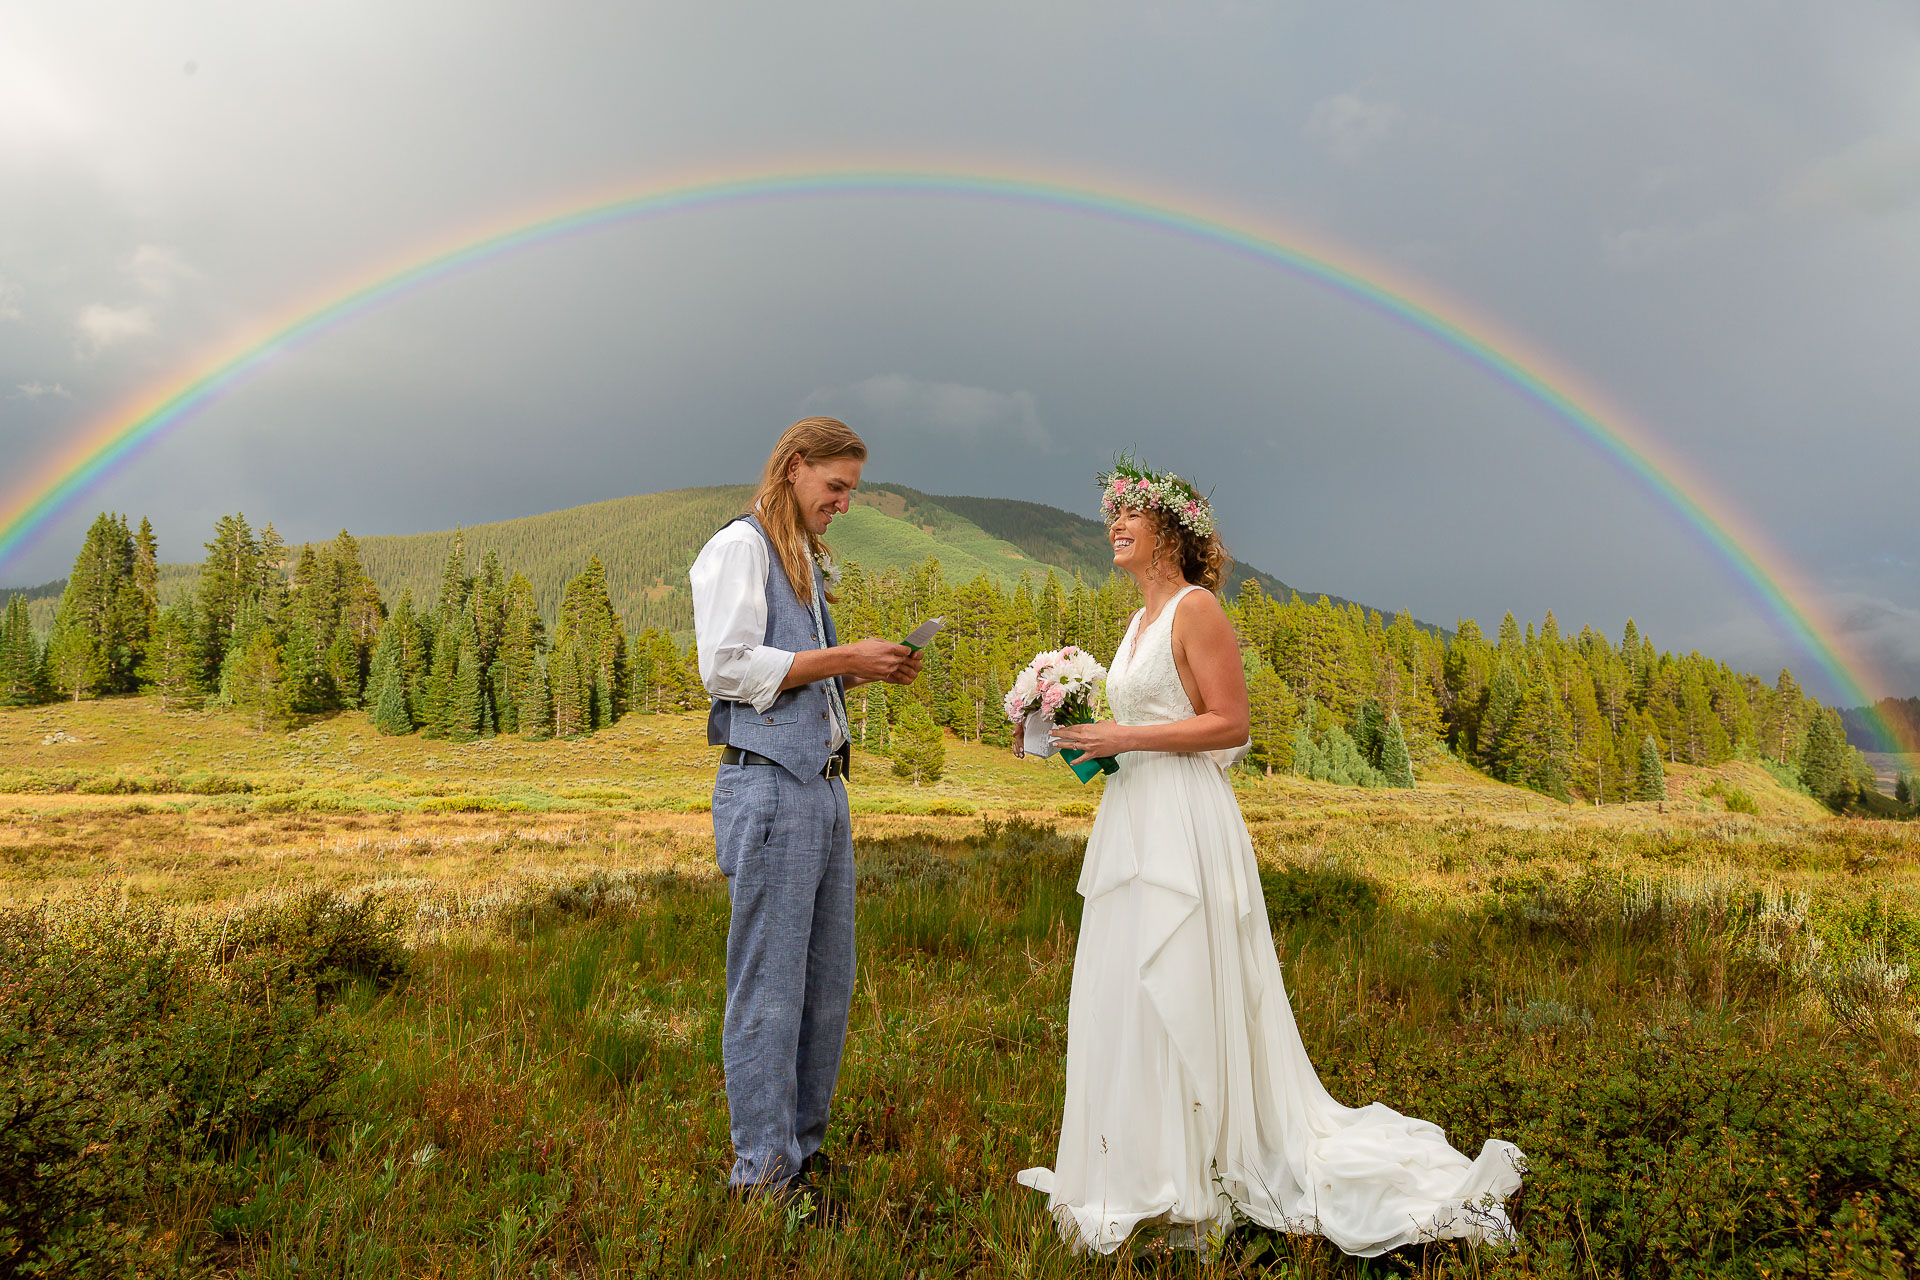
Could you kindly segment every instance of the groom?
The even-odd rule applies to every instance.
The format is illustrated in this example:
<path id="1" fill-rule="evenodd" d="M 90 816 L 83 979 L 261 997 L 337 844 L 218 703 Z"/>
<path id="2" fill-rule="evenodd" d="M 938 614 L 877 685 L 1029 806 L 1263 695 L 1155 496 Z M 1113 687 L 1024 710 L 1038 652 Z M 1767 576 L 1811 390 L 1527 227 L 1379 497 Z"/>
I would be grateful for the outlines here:
<path id="1" fill-rule="evenodd" d="M 851 747 L 843 691 L 870 680 L 908 684 L 919 674 L 920 658 L 903 645 L 873 639 L 840 646 L 827 604 L 822 533 L 849 505 L 867 454 L 861 438 L 835 418 L 808 418 L 786 429 L 769 457 L 751 513 L 731 521 L 708 541 L 690 570 L 700 677 L 711 697 L 708 742 L 723 746 L 711 808 L 718 861 L 731 901 L 722 1046 L 735 1161 L 728 1181 L 737 1191 L 786 1194 L 823 1171 L 822 1145 L 843 1048 L 855 975 L 853 854 L 845 779 Z"/>

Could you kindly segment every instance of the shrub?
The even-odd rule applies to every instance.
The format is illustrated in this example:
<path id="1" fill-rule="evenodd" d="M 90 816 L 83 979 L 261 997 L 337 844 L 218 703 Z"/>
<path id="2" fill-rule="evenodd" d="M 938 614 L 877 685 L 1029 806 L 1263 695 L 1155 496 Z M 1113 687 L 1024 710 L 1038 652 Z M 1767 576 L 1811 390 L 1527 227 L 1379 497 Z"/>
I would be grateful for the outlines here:
<path id="1" fill-rule="evenodd" d="M 1784 788 L 1795 793 L 1811 797 L 1812 793 L 1801 778 L 1798 770 L 1794 766 L 1769 757 L 1760 757 L 1758 763 L 1776 782 Z"/>
<path id="2" fill-rule="evenodd" d="M 1761 1056 L 1742 1044 L 1709 1040 L 1688 1027 L 1652 1027 L 1625 1037 L 1596 1035 L 1578 1012 L 1542 1001 L 1508 1013 L 1515 1030 L 1578 1032 L 1578 1048 L 1542 1059 L 1497 1036 L 1400 1035 L 1386 1022 L 1343 1023 L 1338 1053 L 1309 1045 L 1335 1097 L 1390 1094 L 1395 1108 L 1442 1125 L 1456 1147 L 1471 1153 L 1490 1135 L 1513 1141 L 1530 1160 L 1522 1190 L 1509 1205 L 1522 1244 L 1508 1262 L 1515 1274 L 1551 1276 L 1889 1275 L 1910 1274 L 1912 1241 L 1920 1236 L 1920 1134 L 1909 1107 L 1860 1068 L 1836 1061 L 1820 1044 L 1785 1041 Z"/>
<path id="3" fill-rule="evenodd" d="M 210 1167 L 218 1151 L 309 1117 L 354 1063 L 352 1043 L 332 1012 L 323 1012 L 316 997 L 326 976 L 353 965 L 325 948 L 300 948 L 299 938 L 325 934 L 321 913 L 295 908 L 229 920 L 228 941 L 214 941 L 152 909 L 92 899 L 59 910 L 0 911 L 0 1252 L 10 1273 L 41 1276 L 118 1274 L 129 1270 L 138 1241 L 113 1223 L 142 1197 Z"/>
<path id="4" fill-rule="evenodd" d="M 1307 919 L 1330 926 L 1373 915 L 1381 905 L 1381 893 L 1375 881 L 1335 864 L 1324 864 L 1289 867 L 1261 872 L 1261 886 L 1271 920 L 1276 927 L 1286 920 Z"/>
<path id="5" fill-rule="evenodd" d="M 252 904 L 222 922 L 213 938 L 213 959 L 224 966 L 242 960 L 256 960 L 282 967 L 298 979 L 312 985 L 317 998 L 325 999 L 350 980 L 369 980 L 381 986 L 393 986 L 408 975 L 411 960 L 399 937 L 405 916 L 399 907 L 371 894 L 352 901 L 328 889 L 315 889 Z"/>
<path id="6" fill-rule="evenodd" d="M 419 806 L 419 812 L 498 813 L 526 810 L 527 806 L 521 802 L 500 800 L 492 797 L 473 795 L 454 795 L 427 798 Z"/>
<path id="7" fill-rule="evenodd" d="M 180 789 L 185 792 L 200 795 L 210 795 L 243 794 L 252 792 L 255 788 L 250 781 L 215 772 L 194 772 L 182 776 L 179 780 Z"/>
<path id="8" fill-rule="evenodd" d="M 524 886 L 501 914 L 501 924 L 511 932 L 525 933 L 563 921 L 594 919 L 616 913 L 626 913 L 652 899 L 688 890 L 689 881 L 679 873 L 668 871 L 612 871 L 597 869 L 568 879 L 537 882 Z"/>
<path id="9" fill-rule="evenodd" d="M 895 777 L 912 780 L 915 786 L 939 781 L 945 768 L 945 746 L 941 730 L 921 703 L 908 701 L 894 726 L 892 771 Z"/>

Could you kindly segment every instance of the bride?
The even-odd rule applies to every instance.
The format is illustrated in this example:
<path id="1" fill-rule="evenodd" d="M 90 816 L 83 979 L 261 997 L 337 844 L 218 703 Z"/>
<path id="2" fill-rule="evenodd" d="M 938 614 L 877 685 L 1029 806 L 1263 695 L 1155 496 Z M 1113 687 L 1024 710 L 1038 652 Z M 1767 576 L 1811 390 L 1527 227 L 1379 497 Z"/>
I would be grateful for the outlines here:
<path id="1" fill-rule="evenodd" d="M 1076 1248 L 1111 1252 L 1143 1223 L 1169 1226 L 1175 1243 L 1196 1247 L 1241 1216 L 1273 1229 L 1322 1235 L 1349 1254 L 1372 1255 L 1420 1241 L 1508 1239 L 1513 1233 L 1501 1201 L 1518 1190 L 1525 1161 L 1512 1143 L 1489 1139 L 1474 1161 L 1449 1146 L 1442 1129 L 1376 1103 L 1354 1110 L 1335 1101 L 1320 1083 L 1295 1026 L 1264 907 L 1252 845 L 1224 769 L 1243 754 L 1249 727 L 1248 700 L 1236 634 L 1216 596 L 1230 562 L 1205 498 L 1176 476 L 1149 472 L 1125 458 L 1100 483 L 1115 565 L 1135 578 L 1144 598 L 1111 664 L 1106 692 L 1116 720 L 1054 729 L 1053 743 L 1119 759 L 1093 824 L 1078 889 L 1085 900 L 1071 986 L 1064 1114 L 1056 1165 L 1020 1172 L 1017 1180 L 1046 1194 L 1063 1235 Z"/>

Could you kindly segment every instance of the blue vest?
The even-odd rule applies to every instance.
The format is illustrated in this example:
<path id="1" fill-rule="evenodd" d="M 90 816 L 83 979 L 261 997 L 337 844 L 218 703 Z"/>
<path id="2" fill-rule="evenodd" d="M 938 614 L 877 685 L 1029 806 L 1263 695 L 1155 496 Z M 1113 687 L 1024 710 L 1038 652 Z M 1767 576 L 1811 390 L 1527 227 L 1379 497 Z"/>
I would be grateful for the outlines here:
<path id="1" fill-rule="evenodd" d="M 763 713 L 747 703 L 724 699 L 711 700 L 708 729 L 709 744 L 728 745 L 769 757 L 802 780 L 820 775 L 831 755 L 832 723 L 826 682 L 815 682 L 784 690 Z M 775 549 L 756 517 L 743 516 L 768 545 L 769 569 L 766 586 L 767 621 L 763 645 L 795 653 L 837 645 L 837 635 L 818 568 L 813 566 L 814 591 L 819 594 L 826 633 L 824 640 L 816 634 L 812 609 L 794 592 Z"/>

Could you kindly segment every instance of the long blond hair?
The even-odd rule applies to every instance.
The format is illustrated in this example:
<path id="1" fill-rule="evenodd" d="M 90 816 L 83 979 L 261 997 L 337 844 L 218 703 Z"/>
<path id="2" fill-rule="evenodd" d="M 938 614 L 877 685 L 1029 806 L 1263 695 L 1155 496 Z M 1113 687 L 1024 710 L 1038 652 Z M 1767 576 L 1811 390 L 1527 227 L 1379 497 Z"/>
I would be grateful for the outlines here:
<path id="1" fill-rule="evenodd" d="M 826 544 L 807 528 L 787 475 L 794 457 L 813 463 L 843 459 L 866 460 L 868 450 L 859 436 L 839 420 L 828 417 L 809 417 L 796 422 L 784 431 L 769 456 L 755 499 L 755 512 L 772 543 L 792 587 L 803 604 L 812 600 L 813 555 L 827 552 Z"/>

